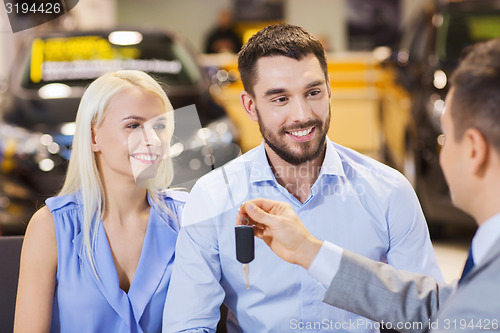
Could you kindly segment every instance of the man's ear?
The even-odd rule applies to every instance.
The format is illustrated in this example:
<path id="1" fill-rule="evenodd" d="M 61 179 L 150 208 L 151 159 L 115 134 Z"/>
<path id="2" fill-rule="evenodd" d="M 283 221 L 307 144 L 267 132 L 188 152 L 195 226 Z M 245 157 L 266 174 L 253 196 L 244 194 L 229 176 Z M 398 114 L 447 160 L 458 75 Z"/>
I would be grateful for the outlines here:
<path id="1" fill-rule="evenodd" d="M 97 152 L 101 151 L 100 150 L 99 146 L 97 142 L 97 136 L 96 131 L 94 127 L 92 127 L 91 132 L 91 139 L 92 141 L 91 145 L 92 151 Z"/>
<path id="2" fill-rule="evenodd" d="M 482 133 L 477 129 L 473 128 L 469 128 L 465 130 L 464 139 L 467 140 L 467 145 L 469 152 L 469 158 L 472 163 L 472 170 L 475 174 L 480 175 L 484 174 L 488 166 L 489 158 L 490 158 L 489 154 L 491 150 L 490 145 Z"/>
<path id="3" fill-rule="evenodd" d="M 256 107 L 254 99 L 248 92 L 244 91 L 242 91 L 240 95 L 240 100 L 244 110 L 250 118 L 252 120 L 256 122 L 258 121 L 258 115 L 257 117 Z"/>

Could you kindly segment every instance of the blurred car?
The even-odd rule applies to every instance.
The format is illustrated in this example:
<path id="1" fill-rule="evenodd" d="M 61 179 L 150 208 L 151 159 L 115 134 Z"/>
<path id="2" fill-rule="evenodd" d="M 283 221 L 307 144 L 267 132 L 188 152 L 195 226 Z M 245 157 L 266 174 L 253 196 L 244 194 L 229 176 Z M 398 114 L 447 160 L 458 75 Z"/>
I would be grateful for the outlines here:
<path id="1" fill-rule="evenodd" d="M 442 131 L 439 119 L 444 109 L 444 100 L 449 87 L 448 79 L 456 67 L 462 51 L 468 45 L 500 36 L 500 0 L 469 0 L 467 1 L 435 1 L 425 4 L 424 9 L 406 29 L 402 39 L 401 47 L 394 55 L 394 60 L 397 65 L 397 80 L 410 93 L 411 103 L 411 118 L 405 136 L 406 153 L 402 170 L 415 188 L 430 226 L 439 226 L 448 223 L 457 223 L 473 226 L 472 218 L 452 206 L 450 194 L 439 164 L 440 143 Z"/>
<path id="2" fill-rule="evenodd" d="M 198 65 L 195 56 L 178 36 L 171 32 L 151 31 L 110 30 L 106 31 L 68 32 L 36 36 L 23 42 L 1 97 L 0 114 L 0 224 L 4 234 L 22 233 L 33 211 L 42 205 L 44 199 L 57 193 L 63 183 L 75 128 L 74 122 L 79 102 L 86 86 L 103 73 L 123 69 L 138 69 L 149 73 L 162 83 L 175 109 L 176 126 L 172 148 L 175 178 L 172 185 L 189 189 L 200 176 L 234 158 L 241 153 L 236 143 L 237 131 L 223 108 L 215 102 L 209 92 L 207 75 Z"/>

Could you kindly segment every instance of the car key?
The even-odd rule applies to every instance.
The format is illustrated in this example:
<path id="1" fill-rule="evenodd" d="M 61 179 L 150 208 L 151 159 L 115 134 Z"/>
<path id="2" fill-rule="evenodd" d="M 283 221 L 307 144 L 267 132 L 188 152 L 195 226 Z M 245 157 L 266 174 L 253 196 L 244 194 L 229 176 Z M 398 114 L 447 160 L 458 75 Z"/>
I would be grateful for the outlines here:
<path id="1" fill-rule="evenodd" d="M 243 264 L 243 268 L 245 276 L 246 288 L 248 291 L 249 287 L 249 263 L 253 260 L 255 255 L 254 234 L 253 225 L 237 225 L 235 228 L 236 252 L 236 256 L 237 260 Z"/>

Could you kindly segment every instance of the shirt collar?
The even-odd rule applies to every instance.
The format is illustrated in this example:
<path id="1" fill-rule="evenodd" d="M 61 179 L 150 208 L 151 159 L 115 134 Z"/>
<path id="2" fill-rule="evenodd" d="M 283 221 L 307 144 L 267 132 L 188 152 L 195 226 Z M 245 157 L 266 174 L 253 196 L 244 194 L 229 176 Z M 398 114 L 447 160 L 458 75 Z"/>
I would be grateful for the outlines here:
<path id="1" fill-rule="evenodd" d="M 477 266 L 488 254 L 492 246 L 496 244 L 497 241 L 500 236 L 500 214 L 497 214 L 486 221 L 479 227 L 472 241 L 472 251 L 474 262 Z"/>
<path id="2" fill-rule="evenodd" d="M 256 147 L 252 154 L 245 154 L 245 163 L 250 166 L 250 182 L 252 183 L 268 181 L 276 182 L 275 178 L 268 161 L 264 145 L 264 140 L 260 145 Z M 341 159 L 332 141 L 326 136 L 326 151 L 325 156 L 318 179 L 319 178 L 324 175 L 333 175 L 345 177 L 345 173 L 343 168 Z"/>
<path id="3" fill-rule="evenodd" d="M 337 151 L 333 142 L 327 137 L 326 140 L 327 147 L 325 157 L 321 169 L 319 176 L 326 175 L 332 175 L 346 177 L 344 170 L 341 159 Z"/>
<path id="4" fill-rule="evenodd" d="M 276 181 L 269 164 L 265 150 L 264 141 L 262 141 L 260 145 L 250 154 L 249 153 L 245 154 L 245 163 L 250 166 L 250 183 L 253 183 L 267 181 Z"/>

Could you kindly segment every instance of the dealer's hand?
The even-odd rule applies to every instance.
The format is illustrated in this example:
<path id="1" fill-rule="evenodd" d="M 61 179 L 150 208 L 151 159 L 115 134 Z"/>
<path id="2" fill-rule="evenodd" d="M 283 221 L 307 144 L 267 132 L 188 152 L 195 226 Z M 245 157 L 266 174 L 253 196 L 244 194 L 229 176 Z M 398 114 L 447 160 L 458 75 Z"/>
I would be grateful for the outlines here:
<path id="1" fill-rule="evenodd" d="M 283 259 L 291 263 L 297 264 L 308 269 L 322 245 L 321 241 L 312 236 L 300 220 L 288 203 L 259 198 L 247 201 L 240 209 L 237 219 L 237 223 L 241 225 L 245 217 L 249 217 L 249 222 L 254 225 L 255 236 L 264 240 L 269 247 L 279 256 Z"/>

